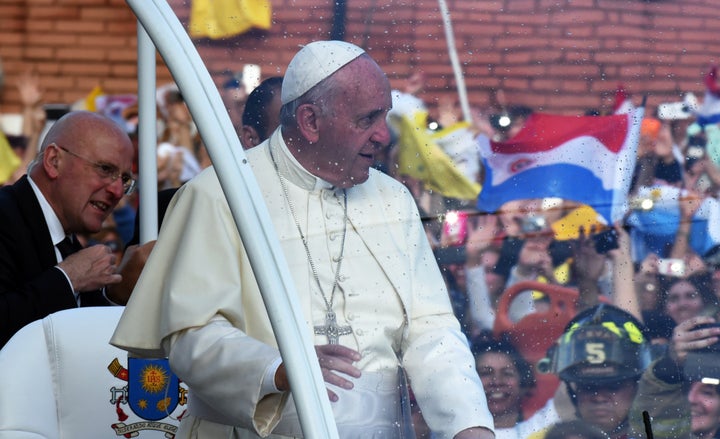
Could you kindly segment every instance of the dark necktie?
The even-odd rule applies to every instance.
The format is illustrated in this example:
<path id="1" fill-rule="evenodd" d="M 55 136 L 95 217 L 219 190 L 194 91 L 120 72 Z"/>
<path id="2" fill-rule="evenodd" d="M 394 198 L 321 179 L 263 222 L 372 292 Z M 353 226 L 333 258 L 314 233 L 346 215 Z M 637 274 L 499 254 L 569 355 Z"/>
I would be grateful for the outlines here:
<path id="1" fill-rule="evenodd" d="M 61 254 L 63 260 L 72 254 L 82 249 L 83 247 L 74 235 L 69 235 L 59 243 L 56 246 Z M 100 306 L 109 304 L 102 294 L 102 290 L 95 291 L 82 293 L 79 297 L 80 301 L 80 306 Z"/>
<path id="2" fill-rule="evenodd" d="M 70 255 L 76 252 L 82 248 L 77 239 L 75 239 L 73 235 L 68 235 L 61 242 L 56 245 L 63 259 L 65 259 Z"/>

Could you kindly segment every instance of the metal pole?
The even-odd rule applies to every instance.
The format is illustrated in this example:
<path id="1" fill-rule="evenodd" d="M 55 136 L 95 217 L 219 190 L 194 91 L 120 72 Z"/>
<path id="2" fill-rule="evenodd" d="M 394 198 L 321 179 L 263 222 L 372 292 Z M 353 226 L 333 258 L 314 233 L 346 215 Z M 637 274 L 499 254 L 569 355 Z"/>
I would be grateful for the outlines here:
<path id="1" fill-rule="evenodd" d="M 144 243 L 157 239 L 158 230 L 157 153 L 156 103 L 155 99 L 156 81 L 156 52 L 154 44 L 140 22 L 138 22 L 137 36 L 138 40 L 138 113 L 139 174 L 140 208 L 140 242 Z"/>
<path id="2" fill-rule="evenodd" d="M 463 117 L 465 121 L 472 122 L 471 112 L 468 101 L 467 94 L 461 67 L 458 58 L 450 14 L 445 0 L 438 0 L 448 46 L 448 50 L 457 86 L 461 108 L 463 112 Z"/>

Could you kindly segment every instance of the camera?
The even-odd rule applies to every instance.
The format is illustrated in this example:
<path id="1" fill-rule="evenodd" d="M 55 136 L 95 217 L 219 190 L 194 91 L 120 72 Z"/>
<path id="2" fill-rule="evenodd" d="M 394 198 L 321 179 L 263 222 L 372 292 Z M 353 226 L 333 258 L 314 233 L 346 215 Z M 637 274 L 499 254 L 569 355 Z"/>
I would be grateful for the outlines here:
<path id="1" fill-rule="evenodd" d="M 468 228 L 467 227 L 468 216 L 467 212 L 461 211 L 453 210 L 447 212 L 444 219 L 442 232 L 448 239 L 448 244 L 453 246 L 464 244 L 467 237 Z"/>
<path id="2" fill-rule="evenodd" d="M 698 134 L 689 137 L 686 152 L 685 168 L 687 172 L 694 164 L 696 162 L 704 157 L 706 153 L 706 146 L 707 140 L 703 134 Z"/>
<path id="3" fill-rule="evenodd" d="M 461 265 L 466 263 L 467 259 L 465 246 L 454 246 L 450 247 L 447 247 L 435 249 L 434 253 L 436 260 L 439 265 Z"/>
<path id="4" fill-rule="evenodd" d="M 683 367 L 683 373 L 687 379 L 713 384 L 720 384 L 720 342 L 707 347 L 688 352 Z M 716 327 L 720 327 L 720 323 L 705 324 L 697 325 L 694 330 Z"/>
<path id="5" fill-rule="evenodd" d="M 688 139 L 688 148 L 695 147 L 700 148 L 703 150 L 706 148 L 707 140 L 704 134 L 694 134 L 696 135 L 689 136 Z"/>
<path id="6" fill-rule="evenodd" d="M 681 259 L 665 258 L 661 258 L 658 262 L 658 273 L 667 276 L 680 277 L 684 276 L 685 272 L 685 262 Z"/>
<path id="7" fill-rule="evenodd" d="M 606 253 L 611 250 L 618 248 L 618 236 L 616 230 L 612 228 L 610 228 L 600 232 L 592 235 L 596 252 L 602 254 Z"/>
<path id="8" fill-rule="evenodd" d="M 542 216 L 538 215 L 528 215 L 522 219 L 521 224 L 521 231 L 524 233 L 535 233 L 543 231 L 547 228 L 547 223 L 546 219 Z"/>

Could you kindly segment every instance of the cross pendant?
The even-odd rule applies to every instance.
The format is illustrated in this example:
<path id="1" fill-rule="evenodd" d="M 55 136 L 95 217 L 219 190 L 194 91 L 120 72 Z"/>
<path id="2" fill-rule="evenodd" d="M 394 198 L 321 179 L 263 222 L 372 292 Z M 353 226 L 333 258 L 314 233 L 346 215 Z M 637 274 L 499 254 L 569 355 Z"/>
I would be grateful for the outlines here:
<path id="1" fill-rule="evenodd" d="M 334 345 L 339 343 L 339 336 L 344 335 L 352 334 L 352 328 L 349 326 L 340 326 L 337 324 L 336 315 L 332 309 L 326 312 L 325 325 L 314 326 L 314 333 L 317 335 L 326 335 L 328 339 L 329 344 Z"/>

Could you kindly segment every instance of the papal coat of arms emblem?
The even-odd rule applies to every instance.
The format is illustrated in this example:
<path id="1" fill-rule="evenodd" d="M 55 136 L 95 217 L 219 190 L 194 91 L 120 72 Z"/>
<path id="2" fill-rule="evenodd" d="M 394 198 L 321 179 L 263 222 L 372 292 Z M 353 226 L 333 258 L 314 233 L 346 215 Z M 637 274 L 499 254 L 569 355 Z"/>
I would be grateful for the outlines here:
<path id="1" fill-rule="evenodd" d="M 117 436 L 136 437 L 142 430 L 152 430 L 164 432 L 166 438 L 174 438 L 177 428 L 177 424 L 185 412 L 184 407 L 187 403 L 187 390 L 169 368 L 168 359 L 149 359 L 129 357 L 127 369 L 122 366 L 116 357 L 108 366 L 108 370 L 117 378 L 125 382 L 124 386 L 110 388 L 111 395 L 110 402 L 115 408 L 119 421 L 111 426 Z M 134 415 L 141 419 L 134 421 L 122 406 L 128 406 Z M 166 422 L 173 419 L 173 423 Z"/>

